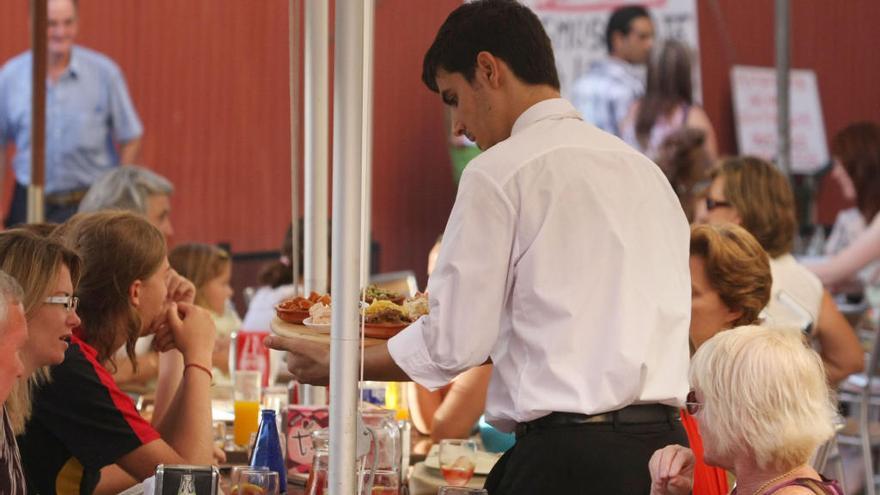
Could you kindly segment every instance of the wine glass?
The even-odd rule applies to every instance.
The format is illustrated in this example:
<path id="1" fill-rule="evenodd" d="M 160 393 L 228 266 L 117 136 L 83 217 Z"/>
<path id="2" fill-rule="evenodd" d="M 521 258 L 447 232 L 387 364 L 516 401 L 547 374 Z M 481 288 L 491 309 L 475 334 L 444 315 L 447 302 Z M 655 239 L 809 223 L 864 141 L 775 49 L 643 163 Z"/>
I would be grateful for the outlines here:
<path id="1" fill-rule="evenodd" d="M 487 490 L 478 488 L 474 488 L 451 486 L 443 486 L 438 491 L 438 495 L 486 495 L 488 494 Z"/>
<path id="2" fill-rule="evenodd" d="M 471 440 L 461 439 L 445 439 L 441 441 L 439 451 L 439 464 L 444 478 L 449 485 L 456 486 L 465 486 L 472 476 L 475 468 L 477 450 L 477 446 L 475 442 Z"/>

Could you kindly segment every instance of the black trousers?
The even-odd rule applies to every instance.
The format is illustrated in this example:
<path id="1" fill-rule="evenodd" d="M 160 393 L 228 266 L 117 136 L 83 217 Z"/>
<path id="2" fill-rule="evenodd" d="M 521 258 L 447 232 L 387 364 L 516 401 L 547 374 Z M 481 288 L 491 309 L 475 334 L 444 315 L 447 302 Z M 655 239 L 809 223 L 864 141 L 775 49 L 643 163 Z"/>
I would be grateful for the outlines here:
<path id="1" fill-rule="evenodd" d="M 501 457 L 487 477 L 485 487 L 490 495 L 562 494 L 649 495 L 651 482 L 647 464 L 654 451 L 670 444 L 688 445 L 686 433 L 679 420 L 661 423 L 631 424 L 586 424 L 571 426 L 550 427 L 529 432 L 523 436 Z"/>
<path id="2" fill-rule="evenodd" d="M 27 219 L 27 186 L 16 182 L 14 188 L 11 202 L 5 224 L 7 228 L 26 223 Z M 78 202 L 62 206 L 58 205 L 46 204 L 45 209 L 45 221 L 51 223 L 62 223 L 75 214 L 78 209 Z"/>

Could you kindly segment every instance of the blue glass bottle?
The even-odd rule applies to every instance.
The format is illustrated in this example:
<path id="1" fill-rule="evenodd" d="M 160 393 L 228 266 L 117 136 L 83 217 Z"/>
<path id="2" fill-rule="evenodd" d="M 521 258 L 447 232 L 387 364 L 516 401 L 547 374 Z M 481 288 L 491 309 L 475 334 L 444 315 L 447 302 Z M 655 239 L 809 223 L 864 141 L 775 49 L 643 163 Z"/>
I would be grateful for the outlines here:
<path id="1" fill-rule="evenodd" d="M 261 416 L 256 440 L 250 463 L 250 467 L 266 467 L 271 471 L 277 472 L 279 477 L 279 493 L 286 493 L 287 484 L 285 463 L 276 422 L 276 414 L 275 410 L 269 409 L 262 409 Z"/>

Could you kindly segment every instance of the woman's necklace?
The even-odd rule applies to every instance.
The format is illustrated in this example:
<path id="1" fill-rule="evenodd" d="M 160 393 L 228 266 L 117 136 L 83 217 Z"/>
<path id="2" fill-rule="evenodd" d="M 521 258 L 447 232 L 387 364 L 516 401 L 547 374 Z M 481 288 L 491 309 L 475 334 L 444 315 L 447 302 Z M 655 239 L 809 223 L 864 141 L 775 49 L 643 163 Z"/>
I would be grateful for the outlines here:
<path id="1" fill-rule="evenodd" d="M 769 480 L 758 487 L 751 495 L 757 495 L 761 494 L 764 490 L 773 484 L 785 478 L 793 473 L 798 470 L 802 466 L 796 466 L 796 467 L 774 478 Z M 730 493 L 736 493 L 736 488 Z"/>

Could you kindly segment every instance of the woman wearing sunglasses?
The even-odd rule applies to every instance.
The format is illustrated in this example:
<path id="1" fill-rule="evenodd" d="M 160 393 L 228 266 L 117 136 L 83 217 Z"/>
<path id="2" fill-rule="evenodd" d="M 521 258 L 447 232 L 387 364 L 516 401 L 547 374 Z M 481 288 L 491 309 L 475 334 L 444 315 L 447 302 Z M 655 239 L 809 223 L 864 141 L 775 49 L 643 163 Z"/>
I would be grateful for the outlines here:
<path id="1" fill-rule="evenodd" d="M 771 298 L 763 314 L 767 324 L 797 326 L 818 342 L 829 383 L 836 384 L 851 374 L 862 370 L 864 366 L 863 351 L 852 328 L 837 307 L 827 290 L 823 289 L 821 281 L 791 255 L 796 227 L 794 198 L 788 180 L 770 163 L 755 157 L 726 158 L 713 173 L 706 199 L 704 213 L 697 218 L 697 223 L 734 223 L 743 227 L 755 237 L 770 257 L 770 265 L 773 277 Z"/>
<path id="2" fill-rule="evenodd" d="M 31 388 L 46 381 L 48 367 L 62 363 L 69 345 L 72 329 L 81 323 L 75 311 L 77 300 L 73 295 L 75 286 L 78 281 L 81 268 L 80 257 L 57 241 L 49 239 L 29 230 L 13 229 L 0 233 L 0 269 L 15 278 L 23 288 L 23 304 L 30 335 L 20 353 L 27 379 L 16 383 L 6 405 L 15 435 L 21 434 L 31 410 Z"/>
<path id="3" fill-rule="evenodd" d="M 692 227 L 690 246 L 690 266 L 692 290 L 690 337 L 692 352 L 698 349 L 707 341 L 720 332 L 737 326 L 755 323 L 769 299 L 772 282 L 768 257 L 755 238 L 742 228 L 732 224 L 700 225 Z M 728 492 L 727 476 L 723 469 L 706 465 L 703 460 L 703 443 L 697 423 L 691 415 L 684 411 L 681 416 L 696 462 L 693 477 L 693 495 L 722 495 Z"/>
<path id="4" fill-rule="evenodd" d="M 705 463 L 732 471 L 737 478 L 737 486 L 732 493 L 740 495 L 799 494 L 842 495 L 842 491 L 836 482 L 821 477 L 808 463 L 815 449 L 834 434 L 833 419 L 836 415 L 826 381 L 821 358 L 805 344 L 801 333 L 792 328 L 745 326 L 722 332 L 704 343 L 692 358 L 689 377 L 693 391 L 688 398 L 688 409 L 699 424 L 705 443 Z M 690 449 L 676 445 L 670 445 L 654 453 L 649 463 L 652 480 L 651 495 L 676 495 L 689 493 L 695 458 Z"/>
<path id="5" fill-rule="evenodd" d="M 169 269 L 164 236 L 143 217 L 130 212 L 104 212 L 76 215 L 55 232 L 82 257 L 81 277 L 74 293 L 80 300 L 69 300 L 63 309 L 80 324 L 67 333 L 69 344 L 61 364 L 51 368 L 51 380 L 34 391 L 33 412 L 19 444 L 26 473 L 34 491 L 43 494 L 68 493 L 116 493 L 154 474 L 157 464 L 210 464 L 212 460 L 211 383 L 211 353 L 214 342 L 214 326 L 207 312 L 191 304 L 195 288 Z M 162 353 L 152 425 L 140 416 L 130 398 L 120 391 L 112 377 L 113 357 L 119 348 L 124 348 L 135 367 L 134 344 L 139 336 L 155 333 L 157 346 Z M 51 297 L 70 297 L 73 286 L 68 286 Z M 184 361 L 177 366 L 172 365 L 175 358 Z M 171 397 L 167 403 L 159 397 Z"/>

